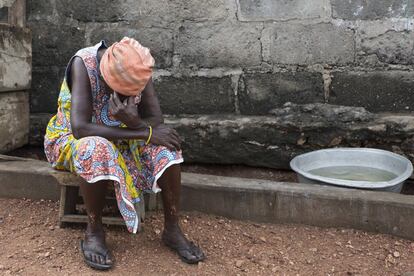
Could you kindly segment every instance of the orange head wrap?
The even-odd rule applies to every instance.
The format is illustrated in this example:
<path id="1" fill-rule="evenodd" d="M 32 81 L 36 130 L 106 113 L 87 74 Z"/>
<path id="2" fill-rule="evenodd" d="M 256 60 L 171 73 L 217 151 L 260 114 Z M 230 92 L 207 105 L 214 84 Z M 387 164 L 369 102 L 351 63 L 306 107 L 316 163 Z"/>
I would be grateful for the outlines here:
<path id="1" fill-rule="evenodd" d="M 100 71 L 106 83 L 115 91 L 126 96 L 137 96 L 143 91 L 152 74 L 152 68 L 154 65 L 154 60 L 150 53 L 149 49 L 142 46 L 139 42 L 132 38 L 124 37 L 120 42 L 116 42 L 105 51 L 100 62 Z"/>

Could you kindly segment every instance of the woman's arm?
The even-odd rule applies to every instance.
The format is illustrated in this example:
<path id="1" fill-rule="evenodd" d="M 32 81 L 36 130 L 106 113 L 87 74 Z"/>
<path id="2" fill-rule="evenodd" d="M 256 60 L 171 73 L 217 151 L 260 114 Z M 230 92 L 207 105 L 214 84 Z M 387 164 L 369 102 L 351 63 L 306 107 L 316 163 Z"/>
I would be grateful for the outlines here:
<path id="1" fill-rule="evenodd" d="M 110 140 L 123 139 L 138 139 L 147 140 L 149 133 L 149 128 L 137 129 L 133 129 L 114 127 L 96 124 L 91 122 L 92 116 L 92 94 L 89 79 L 86 68 L 81 58 L 75 57 L 72 63 L 71 68 L 71 125 L 73 134 L 76 139 L 79 139 L 88 136 L 100 136 Z"/>
<path id="2" fill-rule="evenodd" d="M 158 133 L 158 129 L 163 129 L 163 132 L 168 132 L 168 136 L 170 137 L 169 144 L 173 145 L 177 149 L 181 149 L 181 139 L 177 131 L 169 127 L 164 125 L 164 121 L 158 98 L 154 89 L 153 83 L 151 78 L 148 82 L 143 92 L 140 104 L 138 105 L 138 109 L 141 120 L 145 122 L 146 124 L 154 127 L 154 133 L 157 137 L 154 137 L 154 141 L 158 140 Z"/>
<path id="3" fill-rule="evenodd" d="M 141 101 L 138 107 L 139 113 L 142 119 L 148 124 L 152 126 L 157 126 L 164 123 L 163 117 L 159 102 L 153 84 L 152 79 L 150 79 L 147 84 L 143 91 Z"/>

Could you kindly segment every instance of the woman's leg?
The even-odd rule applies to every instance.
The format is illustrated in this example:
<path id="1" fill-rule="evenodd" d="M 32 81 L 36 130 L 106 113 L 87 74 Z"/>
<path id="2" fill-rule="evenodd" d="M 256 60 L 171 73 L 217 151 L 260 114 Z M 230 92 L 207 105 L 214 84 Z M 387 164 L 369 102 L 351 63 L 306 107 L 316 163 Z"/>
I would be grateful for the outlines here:
<path id="1" fill-rule="evenodd" d="M 158 184 L 162 190 L 162 197 L 165 220 L 163 236 L 163 240 L 166 245 L 176 250 L 185 261 L 191 263 L 197 263 L 205 258 L 203 253 L 200 248 L 197 247 L 186 239 L 179 226 L 179 211 L 181 187 L 181 170 L 180 165 L 173 165 L 168 168 L 158 180 Z"/>
<path id="2" fill-rule="evenodd" d="M 102 212 L 105 202 L 105 198 L 108 184 L 109 185 L 113 183 L 110 181 L 100 181 L 93 183 L 81 182 L 80 187 L 81 193 L 83 197 L 88 217 L 88 223 L 83 244 L 83 248 L 86 258 L 94 263 L 105 265 L 112 265 L 112 260 L 107 248 L 105 239 L 105 235 L 102 223 Z"/>
<path id="3" fill-rule="evenodd" d="M 173 165 L 168 168 L 165 171 L 158 181 L 158 184 L 162 190 L 162 196 L 164 213 L 165 217 L 165 224 L 164 226 L 167 231 L 170 230 L 170 231 L 179 228 L 179 219 L 178 215 L 180 202 L 181 184 L 181 170 L 180 165 Z"/>

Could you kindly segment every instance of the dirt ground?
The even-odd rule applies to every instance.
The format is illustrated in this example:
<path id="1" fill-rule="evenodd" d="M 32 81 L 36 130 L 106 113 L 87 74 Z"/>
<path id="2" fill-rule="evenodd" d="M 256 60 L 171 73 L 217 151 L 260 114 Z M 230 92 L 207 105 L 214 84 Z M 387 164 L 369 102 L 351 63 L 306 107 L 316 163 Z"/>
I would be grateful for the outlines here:
<path id="1" fill-rule="evenodd" d="M 160 243 L 160 236 L 162 228 L 162 214 L 152 214 L 146 219 L 143 232 L 136 235 L 129 234 L 123 227 L 110 227 L 107 232 L 108 243 L 116 259 L 116 267 L 103 275 L 266 275 L 400 275 L 414 270 L 414 242 L 390 236 L 345 229 L 326 229 L 297 225 L 275 225 L 236 221 L 197 213 L 184 213 L 182 217 L 182 226 L 188 236 L 201 246 L 208 257 L 206 261 L 197 265 L 189 265 L 182 263 L 176 255 Z M 0 199 L 0 275 L 97 275 L 102 273 L 90 269 L 84 265 L 79 250 L 79 242 L 83 235 L 82 227 L 62 228 L 57 227 L 58 206 L 57 202 L 8 199 Z"/>

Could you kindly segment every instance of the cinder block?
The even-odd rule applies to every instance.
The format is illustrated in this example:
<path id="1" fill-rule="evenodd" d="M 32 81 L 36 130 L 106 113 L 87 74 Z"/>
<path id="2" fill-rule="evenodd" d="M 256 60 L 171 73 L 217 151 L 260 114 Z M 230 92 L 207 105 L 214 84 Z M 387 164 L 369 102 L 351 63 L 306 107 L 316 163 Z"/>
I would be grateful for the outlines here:
<path id="1" fill-rule="evenodd" d="M 29 144 L 33 146 L 39 146 L 43 147 L 44 137 L 46 132 L 46 128 L 49 121 L 54 114 L 42 113 L 34 113 L 30 114 L 30 125 L 29 140 Z"/>
<path id="2" fill-rule="evenodd" d="M 262 39 L 264 60 L 276 64 L 293 64 L 306 65 L 318 63 L 327 64 L 339 64 L 337 65 L 352 63 L 354 60 L 355 49 L 354 44 L 354 32 L 342 26 L 337 26 L 328 23 L 324 23 L 309 25 L 305 25 L 294 23 L 276 23 L 264 28 Z"/>
<path id="3" fill-rule="evenodd" d="M 269 114 L 270 109 L 281 107 L 287 102 L 302 104 L 318 102 L 324 102 L 324 92 L 322 75 L 320 73 L 302 72 L 282 72 L 280 73 L 269 73 L 265 74 L 259 73 L 253 73 L 244 75 L 239 86 L 239 103 L 241 114 L 260 115 Z"/>
<path id="4" fill-rule="evenodd" d="M 238 4 L 238 18 L 242 21 L 266 21 L 270 20 L 279 21 L 293 20 L 318 19 L 326 17 L 330 11 L 330 7 L 328 1 L 324 0 L 258 0 L 254 1 L 248 0 L 237 0 Z"/>
<path id="5" fill-rule="evenodd" d="M 171 24 L 179 23 L 186 20 L 193 21 L 217 21 L 224 20 L 230 17 L 234 17 L 235 11 L 234 2 L 225 0 L 213 0 L 209 1 L 195 0 L 172 1 L 168 0 L 160 0 L 156 1 L 148 0 L 115 0 L 117 1 L 106 0 L 100 1 L 98 5 L 95 1 L 87 1 L 79 0 L 71 1 L 71 8 L 67 8 L 67 1 L 61 0 L 57 0 L 57 9 L 59 14 L 65 17 L 72 18 L 84 22 L 108 22 L 135 21 L 146 26 L 154 26 L 171 27 Z"/>
<path id="6" fill-rule="evenodd" d="M 34 67 L 33 72 L 33 83 L 32 87 L 30 91 L 31 96 L 30 99 L 30 104 L 31 112 L 36 113 L 55 113 L 57 110 L 57 102 L 61 84 L 64 77 L 66 67 L 47 66 L 45 67 Z"/>
<path id="7" fill-rule="evenodd" d="M 157 79 L 154 83 L 155 89 L 158 93 L 162 110 L 166 114 L 206 114 L 227 113 L 231 113 L 235 112 L 234 97 L 235 99 L 231 77 L 227 76 L 223 77 L 184 77 L 178 78 L 165 76 Z"/>
<path id="8" fill-rule="evenodd" d="M 414 13 L 414 7 L 410 1 L 402 0 L 378 0 L 374 1 L 362 0 L 331 0 L 333 17 L 343 19 L 350 20 L 354 20 L 358 19 L 363 20 L 373 20 L 392 17 L 398 18 L 402 18 L 413 17 Z"/>
<path id="9" fill-rule="evenodd" d="M 414 78 L 414 72 L 398 71 L 377 71 L 375 72 L 342 72 L 334 73 L 331 85 L 331 91 L 329 99 L 329 103 L 351 106 L 361 106 L 372 112 L 412 112 L 414 109 Z"/>
<path id="10" fill-rule="evenodd" d="M 183 65 L 207 68 L 218 67 L 229 67 L 252 66 L 261 64 L 261 49 L 260 40 L 262 25 L 257 23 L 247 24 L 233 23 L 227 22 L 218 24 L 213 23 L 199 24 L 184 24 L 180 27 L 175 47 L 175 51 L 179 56 Z"/>
<path id="11" fill-rule="evenodd" d="M 33 36 L 33 67 L 48 66 L 66 66 L 70 59 L 78 50 L 87 46 L 86 44 L 85 31 L 83 25 L 73 26 L 65 23 L 57 22 L 50 22 L 44 19 L 36 21 L 28 21 L 28 27 L 32 30 Z"/>
<path id="12" fill-rule="evenodd" d="M 414 45 L 414 31 L 397 31 L 389 29 L 379 34 L 375 32 L 374 34 L 368 29 L 360 28 L 359 33 L 359 39 L 357 45 L 360 51 L 358 51 L 358 58 L 362 61 L 366 60 L 367 57 L 374 55 L 377 61 L 380 62 L 390 64 L 398 64 L 409 65 L 414 64 L 414 57 L 413 53 Z"/>
<path id="13" fill-rule="evenodd" d="M 45 17 L 51 18 L 55 19 L 56 14 L 54 14 L 54 6 L 52 2 L 52 0 L 42 1 L 31 0 L 27 0 L 26 2 L 27 18 L 28 21 L 35 21 Z"/>
<path id="14" fill-rule="evenodd" d="M 0 91 L 19 91 L 24 90 L 30 87 L 31 79 L 31 61 L 32 57 L 31 38 L 31 33 L 29 29 L 13 27 L 6 24 L 0 24 Z"/>
<path id="15" fill-rule="evenodd" d="M 0 99 L 0 154 L 23 146 L 28 143 L 29 129 L 29 93 L 26 91 L 19 91 L 15 92 L 0 92 Z"/>

